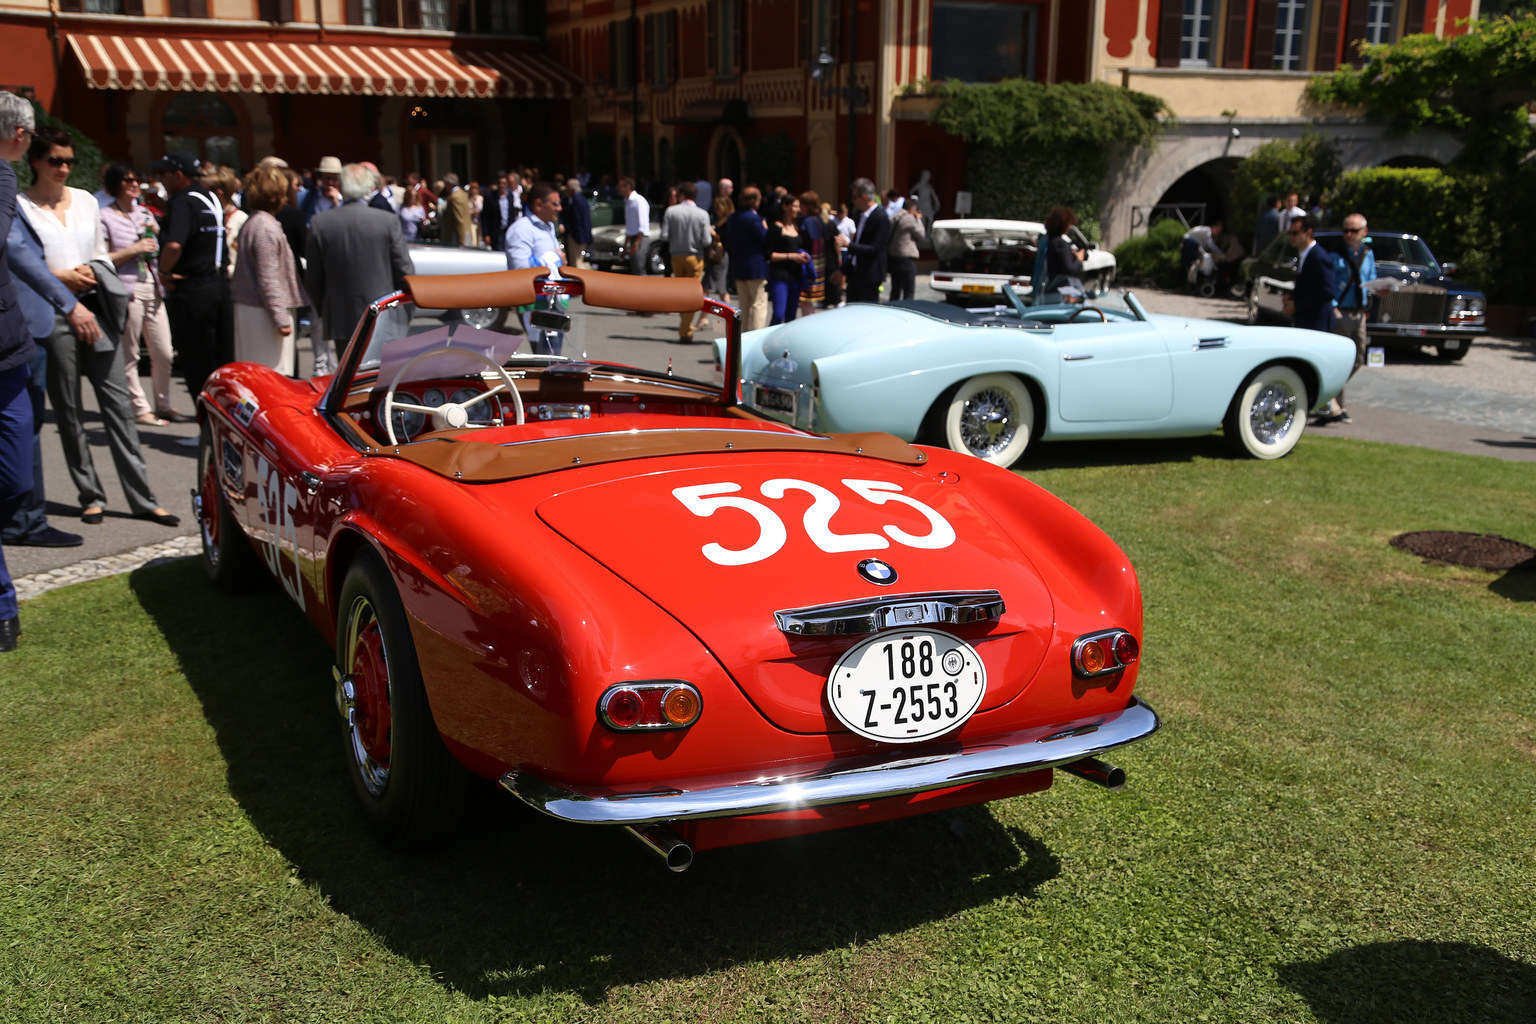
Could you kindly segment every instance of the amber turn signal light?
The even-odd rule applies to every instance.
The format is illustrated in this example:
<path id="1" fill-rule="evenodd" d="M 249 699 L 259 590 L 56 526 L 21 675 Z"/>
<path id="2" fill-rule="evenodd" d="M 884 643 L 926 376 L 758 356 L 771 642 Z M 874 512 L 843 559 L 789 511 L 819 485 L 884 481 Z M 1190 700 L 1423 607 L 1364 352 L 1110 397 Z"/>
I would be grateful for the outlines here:
<path id="1" fill-rule="evenodd" d="M 1128 632 L 1116 629 L 1084 635 L 1074 642 L 1071 659 L 1074 674 L 1082 678 L 1090 678 L 1117 672 L 1139 660 L 1139 645 L 1135 637 Z"/>
<path id="2" fill-rule="evenodd" d="M 654 680 L 625 683 L 610 687 L 598 701 L 599 719 L 608 727 L 617 731 L 650 731 L 686 728 L 698 720 L 702 710 L 702 699 L 697 689 L 688 683 L 676 680 Z"/>

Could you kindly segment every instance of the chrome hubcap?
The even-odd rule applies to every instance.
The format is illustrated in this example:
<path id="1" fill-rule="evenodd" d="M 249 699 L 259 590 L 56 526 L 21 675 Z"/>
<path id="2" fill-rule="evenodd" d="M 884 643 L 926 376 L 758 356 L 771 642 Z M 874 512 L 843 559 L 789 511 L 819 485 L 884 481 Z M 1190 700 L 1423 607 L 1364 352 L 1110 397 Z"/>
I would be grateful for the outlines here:
<path id="1" fill-rule="evenodd" d="M 1013 441 L 1017 433 L 1019 420 L 1019 410 L 1012 397 L 1000 388 L 985 388 L 966 401 L 960 420 L 960 430 L 964 445 L 970 453 L 982 459 L 997 455 Z"/>
<path id="2" fill-rule="evenodd" d="M 348 620 L 347 647 L 350 671 L 337 682 L 337 707 L 345 719 L 350 751 L 361 781 L 372 796 L 382 796 L 388 782 L 391 732 L 390 689 L 388 657 L 378 621 L 368 598 L 360 596 L 353 603 Z"/>
<path id="3" fill-rule="evenodd" d="M 1255 396 L 1249 414 L 1250 425 L 1253 435 L 1261 444 L 1272 445 L 1284 438 L 1296 420 L 1296 396 L 1283 384 L 1271 382 L 1264 385 Z"/>

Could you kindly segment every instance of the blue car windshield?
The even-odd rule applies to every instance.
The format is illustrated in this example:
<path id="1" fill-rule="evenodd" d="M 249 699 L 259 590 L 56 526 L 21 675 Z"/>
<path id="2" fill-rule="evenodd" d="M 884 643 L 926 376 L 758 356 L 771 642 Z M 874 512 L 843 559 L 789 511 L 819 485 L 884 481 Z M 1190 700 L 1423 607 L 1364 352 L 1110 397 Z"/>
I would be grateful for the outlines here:
<path id="1" fill-rule="evenodd" d="M 1372 236 L 1368 242 L 1378 264 L 1390 263 L 1428 268 L 1437 275 L 1440 271 L 1440 267 L 1428 248 L 1420 239 L 1413 237 Z"/>

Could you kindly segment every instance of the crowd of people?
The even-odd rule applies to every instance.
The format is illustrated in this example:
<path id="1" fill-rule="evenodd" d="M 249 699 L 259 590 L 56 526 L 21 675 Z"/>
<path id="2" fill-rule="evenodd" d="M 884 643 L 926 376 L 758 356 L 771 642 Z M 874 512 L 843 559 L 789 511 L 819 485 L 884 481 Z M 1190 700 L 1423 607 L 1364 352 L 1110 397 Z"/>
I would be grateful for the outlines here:
<path id="1" fill-rule="evenodd" d="M 535 167 L 499 173 L 487 189 L 449 173 L 430 183 L 413 172 L 401 184 L 371 164 L 325 156 L 314 169 L 295 170 L 277 156 L 264 158 L 246 175 L 173 151 L 142 169 L 120 161 L 105 165 L 96 194 L 67 184 L 79 161 L 69 132 L 36 124 L 30 104 L 0 91 L 0 517 L 4 545 L 75 546 L 84 538 L 49 525 L 40 451 L 44 406 L 51 401 L 82 524 L 101 525 L 109 501 L 96 472 L 83 423 L 81 382 L 91 384 L 130 514 L 172 528 L 180 522 L 155 496 L 138 432 L 191 419 L 173 406 L 174 374 L 194 397 L 215 368 L 231 360 L 251 361 L 294 375 L 302 324 L 308 323 L 316 374 L 330 371 L 369 301 L 402 286 L 414 268 L 407 242 L 425 240 L 501 251 L 510 269 L 549 263 L 583 265 L 593 243 L 591 201 L 607 202 L 623 215 L 623 255 L 635 275 L 655 272 L 648 261 L 658 240 L 671 275 L 699 280 L 708 294 L 740 306 L 746 331 L 847 303 L 913 297 L 916 260 L 929 220 L 916 196 L 879 192 L 868 178 L 853 181 L 847 202 L 834 206 L 815 193 L 737 184 L 729 179 L 639 187 L 632 176 L 592 178 L 585 171 L 543 179 Z M 18 628 L 14 593 L 0 559 L 0 651 L 14 648 Z M 533 351 L 557 351 L 559 342 L 523 322 Z M 681 316 L 677 341 L 690 342 L 702 314 Z M 10 159 L 31 169 L 28 183 L 17 182 Z M 140 380 L 140 361 L 148 363 L 149 387 Z"/>

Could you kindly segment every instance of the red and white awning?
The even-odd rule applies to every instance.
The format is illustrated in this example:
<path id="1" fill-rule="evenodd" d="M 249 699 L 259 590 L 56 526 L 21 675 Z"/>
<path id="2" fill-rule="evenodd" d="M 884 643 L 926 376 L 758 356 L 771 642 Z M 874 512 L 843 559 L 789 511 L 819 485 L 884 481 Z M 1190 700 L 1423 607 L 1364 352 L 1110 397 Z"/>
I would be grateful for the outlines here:
<path id="1" fill-rule="evenodd" d="M 581 79 L 550 57 L 540 54 L 352 44 L 69 34 L 68 43 L 84 69 L 87 85 L 99 89 L 124 89 L 469 98 L 515 97 L 570 98 L 581 91 Z"/>

